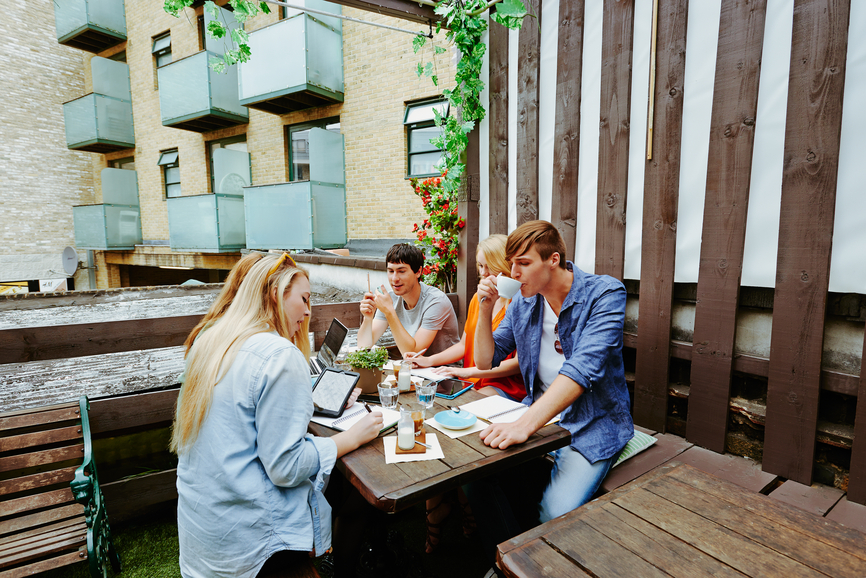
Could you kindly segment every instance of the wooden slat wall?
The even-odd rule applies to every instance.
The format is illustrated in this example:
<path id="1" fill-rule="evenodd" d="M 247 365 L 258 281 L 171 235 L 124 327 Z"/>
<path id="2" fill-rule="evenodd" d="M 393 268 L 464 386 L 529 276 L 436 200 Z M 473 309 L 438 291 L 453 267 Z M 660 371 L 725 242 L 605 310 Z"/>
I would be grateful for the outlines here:
<path id="1" fill-rule="evenodd" d="M 665 431 L 669 366 L 670 332 L 675 256 L 677 205 L 678 198 L 687 19 L 688 0 L 659 0 L 656 66 L 655 105 L 653 124 L 653 158 L 647 164 L 645 173 L 638 338 L 636 358 L 634 413 L 635 424 L 661 432 Z"/>
<path id="2" fill-rule="evenodd" d="M 625 220 L 628 180 L 632 57 L 633 49 L 634 7 L 633 0 L 604 3 L 602 42 L 601 99 L 596 246 L 596 257 L 595 272 L 623 279 L 625 243 Z"/>
<path id="3" fill-rule="evenodd" d="M 692 442 L 720 453 L 724 452 L 727 428 L 736 321 L 744 250 L 746 221 L 757 109 L 758 90 L 767 0 L 732 0 L 722 4 L 710 133 L 709 157 L 697 294 L 687 429 L 687 438 Z"/>
<path id="4" fill-rule="evenodd" d="M 848 487 L 848 500 L 861 504 L 866 504 L 866 370 L 862 360 L 866 358 L 866 339 L 864 339 L 864 347 L 861 359 L 861 369 L 859 383 L 858 401 L 855 419 L 855 427 Z"/>
<path id="5" fill-rule="evenodd" d="M 489 27 L 489 78 L 488 82 L 489 100 L 488 110 L 489 130 L 489 234 L 508 234 L 508 106 L 508 44 L 509 30 L 491 20 Z"/>
<path id="6" fill-rule="evenodd" d="M 516 172 L 517 190 L 516 209 L 518 225 L 538 218 L 538 107 L 541 0 L 526 0 L 525 7 L 538 18 L 525 17 L 519 36 L 517 127 L 516 143 L 517 149 Z"/>
<path id="7" fill-rule="evenodd" d="M 583 35 L 584 4 L 583 0 L 574 0 L 559 3 L 559 25 L 558 38 L 554 154 L 551 212 L 551 221 L 557 228 L 565 241 L 567 258 L 574 261 L 574 247 L 576 236 L 578 173 Z"/>
<path id="8" fill-rule="evenodd" d="M 763 469 L 804 484 L 811 484 L 819 401 L 821 361 L 834 217 L 850 3 L 846 0 L 795 0 L 783 171 L 780 228 L 771 345 Z"/>

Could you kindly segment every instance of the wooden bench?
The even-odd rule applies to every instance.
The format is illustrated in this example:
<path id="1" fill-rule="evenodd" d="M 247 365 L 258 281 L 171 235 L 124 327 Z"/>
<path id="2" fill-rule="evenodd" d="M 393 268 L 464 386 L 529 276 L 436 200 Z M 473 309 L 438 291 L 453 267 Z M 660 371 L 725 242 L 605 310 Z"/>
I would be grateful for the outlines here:
<path id="1" fill-rule="evenodd" d="M 115 572 L 120 572 L 120 561 L 114 549 L 93 457 L 88 416 L 89 404 L 86 396 L 82 396 L 79 402 L 0 414 L 0 578 L 27 576 L 50 569 L 88 560 L 92 576 L 104 576 L 109 563 Z"/>

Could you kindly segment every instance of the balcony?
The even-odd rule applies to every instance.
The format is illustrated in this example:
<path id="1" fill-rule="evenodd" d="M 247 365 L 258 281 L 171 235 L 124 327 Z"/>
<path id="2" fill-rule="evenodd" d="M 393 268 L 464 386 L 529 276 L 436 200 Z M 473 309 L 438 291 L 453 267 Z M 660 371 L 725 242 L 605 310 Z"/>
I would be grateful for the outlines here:
<path id="1" fill-rule="evenodd" d="M 124 0 L 54 0 L 55 21 L 57 40 L 61 44 L 90 52 L 97 53 L 127 40 Z"/>
<path id="2" fill-rule="evenodd" d="M 244 203 L 246 219 L 246 246 L 251 249 L 303 249 L 344 247 L 347 241 L 345 178 L 343 146 L 343 135 L 314 127 L 309 134 L 310 180 L 244 188 Z"/>
<path id="3" fill-rule="evenodd" d="M 171 198 L 167 200 L 169 225 L 170 244 L 172 251 L 219 252 L 234 252 L 245 247 L 244 204 L 244 195 L 217 193 Z"/>
<path id="4" fill-rule="evenodd" d="M 339 19 L 310 14 L 298 14 L 251 33 L 249 43 L 254 55 L 283 55 L 282 58 L 252 58 L 249 62 L 239 64 L 239 81 L 240 103 L 247 107 L 275 114 L 285 114 L 294 111 L 343 102 L 343 74 L 342 35 Z M 306 0 L 307 6 L 339 13 L 340 6 L 313 0 Z"/>
<path id="5" fill-rule="evenodd" d="M 201 51 L 191 56 L 171 63 L 158 69 L 159 94 L 162 125 L 195 132 L 205 132 L 247 123 L 249 116 L 247 109 L 240 105 L 238 98 L 237 73 L 236 67 L 227 67 L 226 72 L 219 74 L 210 69 L 208 63 L 210 58 L 219 56 L 208 51 Z"/>
<path id="6" fill-rule="evenodd" d="M 130 90 L 129 71 L 127 64 L 95 56 L 91 59 L 92 81 L 94 92 L 63 104 L 67 147 L 71 149 L 99 153 L 107 153 L 135 146 Z"/>
<path id="7" fill-rule="evenodd" d="M 140 220 L 140 212 L 136 171 L 107 168 L 101 172 L 104 204 L 73 206 L 73 215 L 76 247 L 80 249 L 109 250 L 133 250 L 136 244 L 142 244 L 142 236 Z"/>

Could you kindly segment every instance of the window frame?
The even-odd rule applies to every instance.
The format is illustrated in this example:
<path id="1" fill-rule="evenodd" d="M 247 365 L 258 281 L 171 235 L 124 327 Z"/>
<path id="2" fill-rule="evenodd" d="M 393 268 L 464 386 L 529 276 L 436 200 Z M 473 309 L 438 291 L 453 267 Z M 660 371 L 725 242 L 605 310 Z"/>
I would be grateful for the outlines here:
<path id="1" fill-rule="evenodd" d="M 287 182 L 307 182 L 305 181 L 295 180 L 294 165 L 292 154 L 292 133 L 301 132 L 315 128 L 321 128 L 327 130 L 327 126 L 336 124 L 340 125 L 340 116 L 334 116 L 321 119 L 295 124 L 287 125 L 285 130 L 287 163 Z"/>
<path id="2" fill-rule="evenodd" d="M 162 167 L 163 185 L 163 200 L 182 196 L 182 190 L 179 170 L 178 171 L 178 181 L 169 181 L 168 169 L 175 168 L 179 169 L 179 149 L 176 148 L 160 151 L 160 157 L 158 160 L 157 165 Z M 179 194 L 169 195 L 169 185 L 178 185 Z M 167 162 L 163 162 L 166 156 L 171 155 L 173 153 L 176 155 L 173 160 Z"/>
<path id="3" fill-rule="evenodd" d="M 130 157 L 125 157 L 109 160 L 107 162 L 110 168 L 120 169 L 125 170 L 137 170 L 134 168 L 130 169 L 126 169 L 122 166 L 117 165 L 129 164 L 131 162 L 133 165 L 135 162 L 135 156 L 128 156 Z"/>
<path id="4" fill-rule="evenodd" d="M 440 176 L 440 172 L 425 173 L 413 174 L 411 169 L 412 165 L 412 159 L 414 155 L 429 154 L 435 152 L 444 153 L 445 148 L 432 148 L 428 150 L 413 152 L 412 147 L 412 134 L 414 130 L 435 127 L 435 120 L 431 118 L 419 121 L 412 122 L 408 120 L 411 111 L 415 108 L 432 104 L 442 103 L 445 108 L 445 112 L 442 117 L 444 120 L 450 113 L 450 104 L 448 100 L 442 97 L 437 97 L 411 102 L 407 102 L 405 107 L 403 123 L 406 128 L 406 179 L 417 178 L 426 178 Z"/>
<path id="5" fill-rule="evenodd" d="M 171 36 L 171 32 L 168 31 L 152 37 L 152 54 L 154 58 L 155 66 L 156 69 L 171 63 L 172 60 L 160 64 L 160 59 L 166 56 L 171 57 L 172 55 Z M 169 40 L 168 41 L 167 45 L 159 48 L 157 48 L 157 43 L 165 39 Z"/>

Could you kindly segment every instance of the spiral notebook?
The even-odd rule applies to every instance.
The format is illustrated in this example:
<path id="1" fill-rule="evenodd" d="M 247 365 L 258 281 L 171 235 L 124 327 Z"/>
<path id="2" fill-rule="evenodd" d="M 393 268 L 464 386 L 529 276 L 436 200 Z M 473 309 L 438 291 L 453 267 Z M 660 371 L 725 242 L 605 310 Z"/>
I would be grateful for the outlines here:
<path id="1" fill-rule="evenodd" d="M 334 429 L 345 431 L 350 428 L 362 418 L 367 412 L 363 403 L 356 402 L 351 406 L 346 408 L 340 417 L 333 418 L 315 415 L 311 420 L 316 423 Z M 384 422 L 381 432 L 393 426 L 398 422 L 400 415 L 398 411 L 384 408 L 374 405 L 370 405 L 371 410 L 382 413 Z"/>
<path id="2" fill-rule="evenodd" d="M 526 405 L 497 395 L 491 396 L 459 406 L 461 410 L 469 411 L 477 416 L 493 423 L 510 423 L 515 421 L 530 408 Z M 559 421 L 559 416 L 555 416 L 546 425 Z"/>

